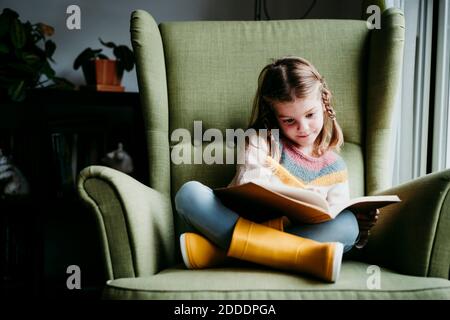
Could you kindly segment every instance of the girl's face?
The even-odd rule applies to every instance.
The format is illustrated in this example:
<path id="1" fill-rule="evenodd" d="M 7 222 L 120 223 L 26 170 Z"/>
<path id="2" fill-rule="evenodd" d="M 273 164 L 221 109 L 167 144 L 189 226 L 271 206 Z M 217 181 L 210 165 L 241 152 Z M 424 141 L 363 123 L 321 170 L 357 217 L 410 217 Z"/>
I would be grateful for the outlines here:
<path id="1" fill-rule="evenodd" d="M 292 102 L 274 103 L 274 110 L 280 129 L 286 138 L 290 139 L 295 144 L 304 152 L 308 154 L 312 154 L 313 146 L 314 142 L 321 131 L 323 126 L 324 116 L 324 110 L 321 99 L 320 100 L 316 94 L 312 94 L 303 99 L 297 99 Z"/>

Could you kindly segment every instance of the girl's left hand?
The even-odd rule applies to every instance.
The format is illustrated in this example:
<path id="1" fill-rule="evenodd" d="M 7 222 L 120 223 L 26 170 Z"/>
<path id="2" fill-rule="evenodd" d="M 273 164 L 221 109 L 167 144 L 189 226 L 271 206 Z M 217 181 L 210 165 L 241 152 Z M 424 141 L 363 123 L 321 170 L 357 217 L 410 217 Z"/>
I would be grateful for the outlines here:
<path id="1" fill-rule="evenodd" d="M 379 208 L 375 210 L 368 213 L 358 213 L 356 216 L 358 222 L 360 233 L 358 241 L 355 245 L 359 249 L 364 247 L 367 244 L 370 233 L 370 229 L 375 225 L 378 220 L 379 214 L 380 213 Z"/>

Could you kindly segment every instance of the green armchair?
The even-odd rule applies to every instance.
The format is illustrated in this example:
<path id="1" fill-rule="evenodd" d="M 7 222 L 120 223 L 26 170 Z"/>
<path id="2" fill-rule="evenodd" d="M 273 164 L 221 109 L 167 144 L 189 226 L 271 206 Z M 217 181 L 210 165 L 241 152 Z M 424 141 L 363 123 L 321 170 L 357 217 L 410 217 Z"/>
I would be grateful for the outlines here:
<path id="1" fill-rule="evenodd" d="M 77 188 L 81 196 L 94 213 L 102 243 L 107 279 L 103 294 L 106 299 L 435 299 L 450 299 L 449 263 L 450 256 L 450 170 L 435 173 L 393 188 L 388 174 L 392 111 L 401 70 L 404 40 L 404 16 L 398 9 L 388 9 L 382 14 L 381 29 L 369 30 L 363 20 L 323 20 L 170 22 L 157 25 L 149 13 L 141 10 L 133 12 L 131 19 L 131 38 L 135 54 L 149 160 L 148 184 L 144 185 L 125 174 L 107 167 L 91 166 L 81 172 Z M 270 60 L 284 55 L 297 55 L 309 59 L 326 78 L 334 96 L 335 107 L 346 141 L 341 154 L 347 162 L 352 196 L 382 193 L 397 193 L 404 202 L 384 209 L 365 249 L 353 252 L 343 263 L 340 279 L 332 285 L 306 276 L 250 265 L 194 270 L 188 270 L 183 266 L 179 249 L 179 236 L 187 227 L 174 211 L 173 198 L 183 182 L 197 180 L 212 187 L 225 186 L 235 174 L 235 164 L 174 164 L 171 160 L 171 151 L 177 142 L 171 140 L 171 133 L 178 128 L 189 129 L 193 137 L 193 122 L 202 120 L 202 129 L 217 128 L 224 133 L 226 128 L 246 128 L 259 72 Z M 213 141 L 225 153 L 231 149 L 222 141 Z"/>

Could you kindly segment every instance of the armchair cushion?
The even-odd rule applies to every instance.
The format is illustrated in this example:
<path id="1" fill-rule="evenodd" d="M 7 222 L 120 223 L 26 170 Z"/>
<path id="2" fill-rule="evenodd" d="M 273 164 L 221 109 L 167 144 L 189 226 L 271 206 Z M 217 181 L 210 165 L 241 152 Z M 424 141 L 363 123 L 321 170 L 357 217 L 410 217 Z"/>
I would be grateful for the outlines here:
<path id="1" fill-rule="evenodd" d="M 78 190 L 81 197 L 89 206 L 94 213 L 97 220 L 97 226 L 103 248 L 107 279 L 126 277 L 132 277 L 147 276 L 155 273 L 169 264 L 173 263 L 174 250 L 173 231 L 173 224 L 170 200 L 162 194 L 146 186 L 129 176 L 117 170 L 102 166 L 90 166 L 81 171 L 78 183 Z"/>
<path id="2" fill-rule="evenodd" d="M 249 268 L 219 268 L 200 270 L 187 270 L 182 266 L 177 266 L 163 271 L 153 276 L 138 278 L 130 278 L 108 281 L 103 297 L 109 299 L 237 299 L 285 300 L 294 299 L 450 299 L 450 282 L 440 278 L 425 278 L 402 275 L 387 269 L 380 269 L 379 287 L 373 286 L 370 278 L 372 274 L 368 271 L 369 264 L 352 261 L 347 261 L 343 264 L 339 281 L 334 284 L 329 284 L 315 279 L 302 277 L 297 274 L 255 267 Z"/>
<path id="3" fill-rule="evenodd" d="M 362 253 L 365 261 L 389 267 L 399 272 L 406 274 L 425 277 L 438 277 L 449 279 L 450 265 L 450 169 L 434 173 L 384 191 L 379 194 L 396 194 L 402 199 L 401 203 L 381 209 L 380 219 L 372 231 L 369 243 Z"/>

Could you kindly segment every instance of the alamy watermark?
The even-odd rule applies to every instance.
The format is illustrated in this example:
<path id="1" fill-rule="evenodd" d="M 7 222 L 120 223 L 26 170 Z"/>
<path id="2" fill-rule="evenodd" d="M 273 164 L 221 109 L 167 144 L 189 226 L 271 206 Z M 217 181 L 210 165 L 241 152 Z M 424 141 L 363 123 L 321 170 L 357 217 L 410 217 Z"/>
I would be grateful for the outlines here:
<path id="1" fill-rule="evenodd" d="M 66 18 L 66 27 L 70 30 L 81 30 L 81 8 L 77 5 L 69 5 L 66 10 L 66 13 L 70 15 Z M 379 6 L 375 5 L 371 5 L 367 7 L 366 12 L 367 14 L 371 14 L 366 21 L 367 26 L 369 30 L 376 29 L 381 29 L 381 10 Z"/>
<path id="2" fill-rule="evenodd" d="M 79 6 L 77 5 L 69 5 L 66 10 L 66 13 L 70 15 L 66 18 L 66 27 L 70 30 L 75 30 L 73 29 L 80 30 L 81 28 L 81 10 Z"/>
<path id="3" fill-rule="evenodd" d="M 66 272 L 66 273 L 70 275 L 67 279 L 66 281 L 66 285 L 69 290 L 77 289 L 81 289 L 81 270 L 79 266 L 77 265 L 71 265 L 67 267 Z"/>
<path id="4" fill-rule="evenodd" d="M 182 128 L 175 129 L 171 135 L 171 142 L 176 144 L 172 146 L 171 155 L 171 160 L 173 164 L 224 164 L 224 151 L 225 153 L 225 164 L 235 164 L 235 158 L 237 164 L 243 164 L 246 162 L 245 155 L 245 150 L 246 140 L 253 144 L 258 150 L 264 150 L 268 140 L 268 129 L 248 129 L 244 131 L 243 129 L 225 129 L 225 141 L 221 130 L 214 128 L 207 129 L 203 134 L 202 121 L 194 121 L 193 139 L 190 131 L 186 129 Z M 279 137 L 279 129 L 271 129 L 270 149 L 274 150 Z M 263 161 L 268 153 L 256 153 L 256 159 L 246 159 L 250 165 L 253 161 Z M 204 148 L 203 146 L 204 142 L 209 142 Z M 235 147 L 237 151 L 237 156 L 235 157 Z"/>
<path id="5" fill-rule="evenodd" d="M 381 288 L 381 270 L 379 266 L 375 265 L 370 265 L 369 267 L 368 265 L 366 272 L 369 276 L 366 281 L 366 285 L 369 290 L 380 290 Z"/>
<path id="6" fill-rule="evenodd" d="M 375 5 L 371 5 L 367 7 L 366 12 L 367 14 L 371 14 L 366 21 L 367 27 L 370 30 L 377 29 L 381 29 L 381 10 L 379 6 Z"/>

